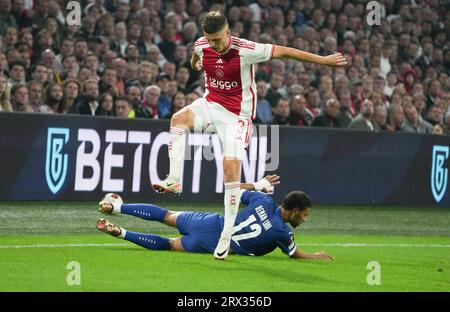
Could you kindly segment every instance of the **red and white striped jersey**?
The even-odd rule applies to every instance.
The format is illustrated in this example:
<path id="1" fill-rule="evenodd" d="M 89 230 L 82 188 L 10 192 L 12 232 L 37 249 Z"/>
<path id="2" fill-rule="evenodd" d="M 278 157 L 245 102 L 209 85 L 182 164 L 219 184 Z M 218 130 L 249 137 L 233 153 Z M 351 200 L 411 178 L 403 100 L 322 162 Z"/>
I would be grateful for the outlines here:
<path id="1" fill-rule="evenodd" d="M 224 54 L 220 54 L 212 49 L 204 37 L 199 38 L 195 43 L 194 48 L 194 52 L 199 56 L 203 66 L 205 77 L 205 91 L 204 98 L 209 102 L 214 102 L 220 104 L 229 111 L 241 117 L 255 119 L 257 100 L 254 64 L 267 61 L 272 58 L 274 46 L 270 44 L 263 44 L 250 41 L 232 36 L 230 42 L 231 48 Z"/>

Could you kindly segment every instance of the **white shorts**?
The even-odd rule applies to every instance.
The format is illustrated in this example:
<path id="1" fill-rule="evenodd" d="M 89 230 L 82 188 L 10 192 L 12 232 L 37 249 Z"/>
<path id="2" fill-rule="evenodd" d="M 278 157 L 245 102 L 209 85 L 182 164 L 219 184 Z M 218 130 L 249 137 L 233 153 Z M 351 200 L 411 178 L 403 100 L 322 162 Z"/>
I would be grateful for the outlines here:
<path id="1" fill-rule="evenodd" d="M 207 101 L 203 98 L 199 98 L 190 105 L 188 106 L 194 114 L 195 118 L 194 127 L 194 131 L 200 131 L 215 132 L 218 136 L 221 142 L 223 156 L 239 159 L 242 159 L 243 154 L 249 143 L 252 135 L 253 127 L 251 119 L 240 117 L 227 110 L 222 106 L 216 103 Z"/>

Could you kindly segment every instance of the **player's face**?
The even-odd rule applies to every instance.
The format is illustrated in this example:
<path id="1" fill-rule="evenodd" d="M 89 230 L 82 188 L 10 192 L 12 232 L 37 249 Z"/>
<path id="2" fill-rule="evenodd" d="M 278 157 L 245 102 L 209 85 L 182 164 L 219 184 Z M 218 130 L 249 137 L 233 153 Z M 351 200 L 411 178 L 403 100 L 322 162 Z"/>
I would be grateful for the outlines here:
<path id="1" fill-rule="evenodd" d="M 289 221 L 290 225 L 294 228 L 307 221 L 308 216 L 309 218 L 310 212 L 310 208 L 305 208 L 305 209 L 301 211 L 297 208 L 295 208 L 291 213 L 291 215 Z"/>
<path id="2" fill-rule="evenodd" d="M 212 49 L 219 53 L 224 52 L 228 48 L 230 40 L 231 33 L 228 26 L 225 26 L 221 31 L 214 33 L 204 33 L 205 37 L 207 40 Z"/>

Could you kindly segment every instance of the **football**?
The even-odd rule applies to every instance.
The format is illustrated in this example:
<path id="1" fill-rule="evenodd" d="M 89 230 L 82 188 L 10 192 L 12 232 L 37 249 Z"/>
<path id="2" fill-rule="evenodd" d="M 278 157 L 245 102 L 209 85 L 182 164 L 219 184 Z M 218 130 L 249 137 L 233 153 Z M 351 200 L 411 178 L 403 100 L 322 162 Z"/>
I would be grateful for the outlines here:
<path id="1" fill-rule="evenodd" d="M 113 193 L 109 193 L 105 195 L 103 199 L 105 201 L 111 202 L 113 205 L 117 203 L 119 204 L 123 204 L 123 202 L 122 197 L 117 194 Z"/>

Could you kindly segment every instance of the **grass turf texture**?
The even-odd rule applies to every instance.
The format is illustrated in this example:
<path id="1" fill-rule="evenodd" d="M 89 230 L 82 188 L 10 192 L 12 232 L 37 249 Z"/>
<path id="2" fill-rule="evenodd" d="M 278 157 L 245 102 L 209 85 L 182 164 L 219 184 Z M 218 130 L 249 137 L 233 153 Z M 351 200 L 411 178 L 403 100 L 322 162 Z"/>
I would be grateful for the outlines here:
<path id="1" fill-rule="evenodd" d="M 95 220 L 102 215 L 96 211 L 96 203 L 85 203 L 1 202 L 0 207 L 0 291 L 272 291 L 450 291 L 450 210 L 446 209 L 374 207 L 313 207 L 311 220 L 295 231 L 297 243 L 301 249 L 309 252 L 325 250 L 337 258 L 333 261 L 299 261 L 290 259 L 278 250 L 262 257 L 229 256 L 226 261 L 214 261 L 211 255 L 150 251 L 104 234 L 95 229 Z M 177 234 L 176 230 L 155 222 L 151 222 L 128 216 L 108 216 L 109 220 L 131 230 L 154 233 L 172 237 Z M 66 277 L 70 271 L 65 267 L 70 261 L 78 261 L 81 267 L 81 286 L 67 286 Z M 369 261 L 378 261 L 381 266 L 381 286 L 369 286 L 365 281 L 370 270 L 366 268 Z M 192 204 L 178 205 L 171 204 L 166 207 L 175 210 L 218 211 L 217 206 Z"/>

